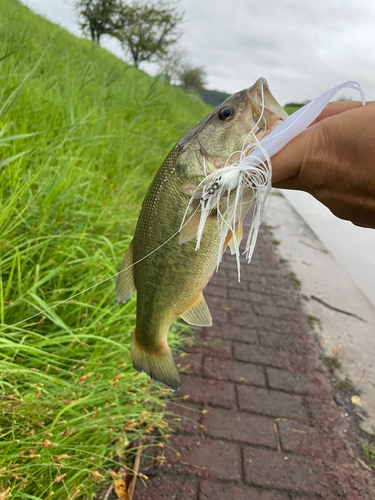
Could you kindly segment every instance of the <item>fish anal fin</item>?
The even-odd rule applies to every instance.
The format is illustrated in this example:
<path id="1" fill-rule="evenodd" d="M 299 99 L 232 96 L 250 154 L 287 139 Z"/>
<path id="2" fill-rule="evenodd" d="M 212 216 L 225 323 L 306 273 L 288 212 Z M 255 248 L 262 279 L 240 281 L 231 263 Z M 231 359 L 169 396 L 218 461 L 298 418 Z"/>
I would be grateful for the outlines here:
<path id="1" fill-rule="evenodd" d="M 132 296 L 136 289 L 134 278 L 133 267 L 133 243 L 131 243 L 123 259 L 121 266 L 120 271 L 118 275 L 115 290 L 116 298 L 119 304 L 127 302 Z"/>
<path id="2" fill-rule="evenodd" d="M 189 241 L 196 237 L 200 220 L 201 212 L 196 210 L 191 216 L 186 219 L 182 228 L 180 232 L 179 241 L 180 245 Z"/>
<path id="3" fill-rule="evenodd" d="M 192 325 L 197 326 L 207 327 L 212 326 L 212 318 L 208 306 L 202 292 L 194 301 L 187 310 L 180 314 L 181 318 L 188 323 Z"/>
<path id="4" fill-rule="evenodd" d="M 158 349 L 148 350 L 138 343 L 134 335 L 133 337 L 131 347 L 131 353 L 134 369 L 140 372 L 144 372 L 153 380 L 167 387 L 172 391 L 177 391 L 181 386 L 181 378 L 175 363 L 170 349 L 167 344 Z"/>

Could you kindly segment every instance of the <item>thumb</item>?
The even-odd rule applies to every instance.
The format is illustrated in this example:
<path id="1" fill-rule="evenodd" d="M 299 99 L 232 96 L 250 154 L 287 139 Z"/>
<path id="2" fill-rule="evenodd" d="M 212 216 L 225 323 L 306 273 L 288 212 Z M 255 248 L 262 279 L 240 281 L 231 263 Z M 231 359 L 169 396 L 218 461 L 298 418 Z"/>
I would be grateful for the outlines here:
<path id="1" fill-rule="evenodd" d="M 272 170 L 272 183 L 276 188 L 275 184 L 286 179 L 298 176 L 302 163 L 305 152 L 308 147 L 310 137 L 314 127 L 310 127 L 302 132 L 293 139 L 276 154 L 271 158 Z"/>

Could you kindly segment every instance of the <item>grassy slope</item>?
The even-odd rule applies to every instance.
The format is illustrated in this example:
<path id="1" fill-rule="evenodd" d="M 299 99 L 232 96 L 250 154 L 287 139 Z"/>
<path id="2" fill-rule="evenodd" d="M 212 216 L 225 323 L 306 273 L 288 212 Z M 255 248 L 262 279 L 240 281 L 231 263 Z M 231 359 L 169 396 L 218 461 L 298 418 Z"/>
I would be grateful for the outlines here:
<path id="1" fill-rule="evenodd" d="M 78 39 L 34 14 L 14 0 L 2 0 L 0 23 L 0 305 L 0 328 L 14 324 L 91 286 L 116 272 L 133 231 L 142 199 L 154 173 L 173 144 L 210 109 L 180 90 L 170 87 L 125 64 L 87 40 Z M 119 465 L 113 461 L 133 439 L 158 431 L 164 433 L 162 391 L 143 376 L 134 376 L 129 357 L 129 341 L 135 318 L 135 300 L 119 308 L 114 299 L 115 279 L 111 280 L 44 314 L 45 318 L 38 324 L 40 317 L 0 332 L 0 498 L 47 498 L 53 492 L 53 499 L 92 498 L 97 481 L 91 473 L 98 472 L 109 482 L 110 471 Z"/>

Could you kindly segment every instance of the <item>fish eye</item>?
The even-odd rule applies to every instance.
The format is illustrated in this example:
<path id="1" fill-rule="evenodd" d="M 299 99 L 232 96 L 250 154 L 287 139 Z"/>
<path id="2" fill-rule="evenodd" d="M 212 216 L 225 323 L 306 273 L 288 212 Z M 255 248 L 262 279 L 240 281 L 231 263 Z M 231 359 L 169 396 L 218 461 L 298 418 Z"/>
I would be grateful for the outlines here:
<path id="1" fill-rule="evenodd" d="M 221 108 L 218 113 L 218 118 L 223 121 L 227 121 L 233 117 L 234 115 L 234 110 L 232 107 L 226 106 L 222 108 Z"/>

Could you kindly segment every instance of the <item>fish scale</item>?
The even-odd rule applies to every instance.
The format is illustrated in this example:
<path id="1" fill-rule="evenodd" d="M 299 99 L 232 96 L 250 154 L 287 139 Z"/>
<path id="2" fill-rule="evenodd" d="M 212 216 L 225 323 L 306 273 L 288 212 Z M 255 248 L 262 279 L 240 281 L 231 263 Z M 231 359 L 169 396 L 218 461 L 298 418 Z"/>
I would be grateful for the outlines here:
<path id="1" fill-rule="evenodd" d="M 259 96 L 259 82 L 264 86 L 264 78 L 253 86 L 233 95 L 212 112 L 184 136 L 168 155 L 154 178 L 143 203 L 132 243 L 123 261 L 116 285 L 116 296 L 119 303 L 125 303 L 137 289 L 137 310 L 136 325 L 131 346 L 131 352 L 134 368 L 145 372 L 154 380 L 174 390 L 180 388 L 181 380 L 167 341 L 168 331 L 174 318 L 179 315 L 190 324 L 200 326 L 211 326 L 212 320 L 202 292 L 216 268 L 220 242 L 217 213 L 214 209 L 207 219 L 197 252 L 195 240 L 198 228 L 200 203 L 198 198 L 189 208 L 192 192 L 208 174 L 224 166 L 229 156 L 235 157 L 235 153 L 255 140 L 252 133 L 260 115 Z M 272 130 L 271 124 L 276 124 L 279 115 L 268 109 L 265 118 L 264 129 Z M 264 103 L 267 107 L 267 97 L 274 110 L 276 101 L 266 87 Z M 241 219 L 237 223 L 238 234 L 242 233 Z M 180 233 L 180 227 L 188 209 L 186 222 Z M 232 236 L 229 232 L 224 248 Z M 247 210 L 243 209 L 241 217 L 245 216 Z"/>

